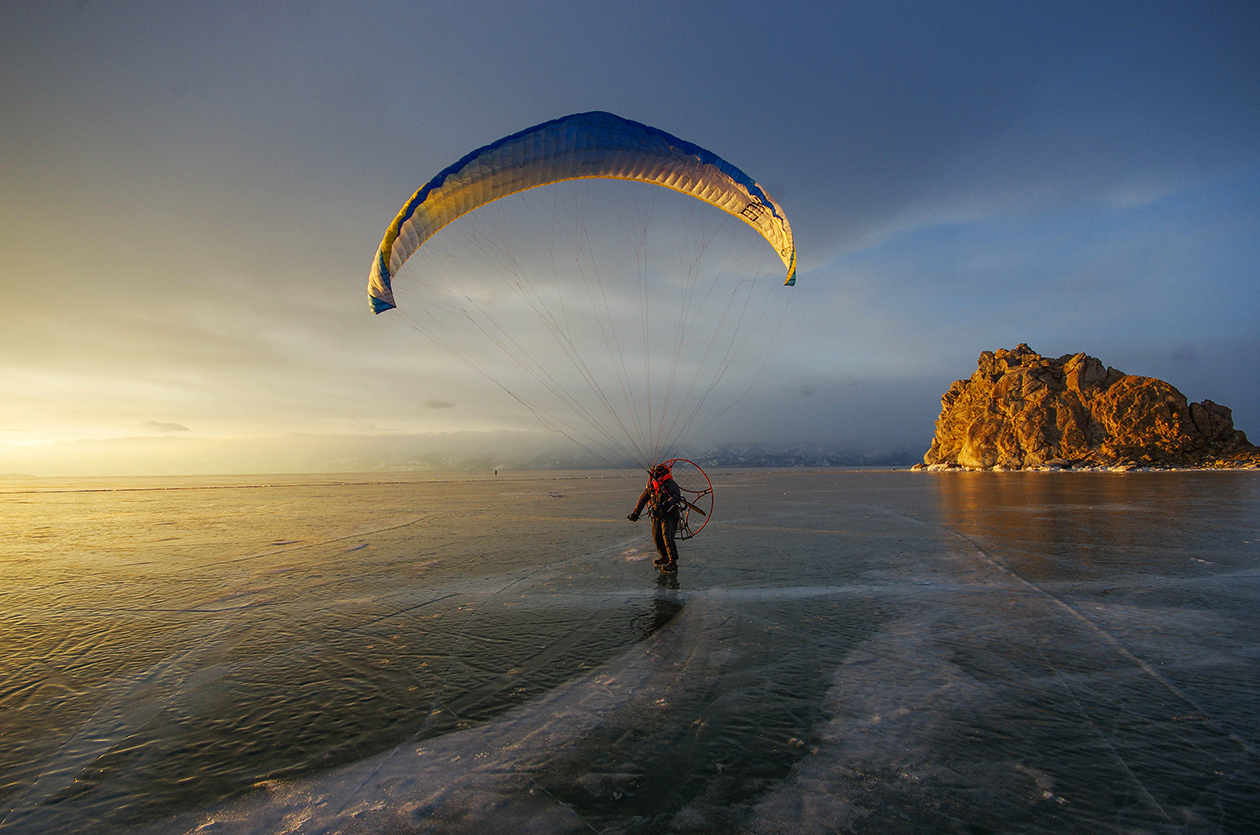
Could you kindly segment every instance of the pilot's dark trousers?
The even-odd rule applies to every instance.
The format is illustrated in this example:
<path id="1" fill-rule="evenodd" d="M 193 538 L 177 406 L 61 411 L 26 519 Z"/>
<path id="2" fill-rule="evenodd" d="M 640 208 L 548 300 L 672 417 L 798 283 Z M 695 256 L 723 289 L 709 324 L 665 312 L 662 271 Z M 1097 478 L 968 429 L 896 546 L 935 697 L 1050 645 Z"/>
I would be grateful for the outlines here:
<path id="1" fill-rule="evenodd" d="M 669 561 L 677 561 L 677 549 L 675 541 L 675 536 L 679 522 L 679 516 L 675 514 L 668 514 L 661 518 L 652 518 L 653 541 L 660 557 Z"/>

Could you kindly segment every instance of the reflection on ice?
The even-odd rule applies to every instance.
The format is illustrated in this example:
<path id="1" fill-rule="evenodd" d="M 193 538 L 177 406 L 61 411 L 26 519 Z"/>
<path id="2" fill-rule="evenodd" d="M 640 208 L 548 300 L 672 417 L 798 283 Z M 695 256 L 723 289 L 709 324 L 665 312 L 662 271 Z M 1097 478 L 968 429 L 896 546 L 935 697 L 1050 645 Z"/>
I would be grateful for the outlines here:
<path id="1" fill-rule="evenodd" d="M 616 480 L 567 506 L 541 488 L 498 500 L 509 523 L 471 542 L 434 530 L 434 545 L 403 525 L 351 539 L 334 530 L 300 559 L 249 558 L 249 571 L 199 597 L 185 589 L 168 635 L 149 629 L 155 652 L 98 682 L 59 702 L 24 698 L 32 683 L 0 690 L 7 716 L 53 716 L 39 734 L 25 734 L 8 718 L 4 737 L 36 767 L 9 766 L 3 832 L 83 831 L 202 832 L 674 832 L 745 833 L 910 832 L 1244 832 L 1260 799 L 1257 629 L 1260 625 L 1260 485 L 1253 474 L 933 474 L 826 472 L 726 475 L 723 518 L 684 548 L 679 575 L 655 573 L 641 543 L 610 523 L 625 499 Z M 80 639 L 88 661 L 109 670 L 118 646 Z M 65 678 L 75 672 L 46 651 L 39 661 Z M 486 495 L 456 496 L 459 505 L 488 506 Z"/>
<path id="2" fill-rule="evenodd" d="M 606 669 L 566 686 L 477 728 L 398 747 L 386 753 L 312 779 L 283 784 L 266 784 L 259 792 L 215 809 L 192 813 L 153 831 L 187 832 L 214 826 L 214 831 L 270 833 L 280 831 L 377 832 L 484 832 L 487 826 L 524 833 L 585 832 L 591 829 L 574 808 L 560 801 L 546 788 L 555 772 L 568 770 L 573 751 L 612 729 L 619 733 L 653 728 L 670 705 L 710 686 L 724 658 L 718 641 L 697 646 L 695 637 L 716 638 L 721 625 L 709 600 L 686 606 L 677 626 L 627 653 Z M 620 783 L 625 790 L 640 777 L 637 763 L 621 764 L 628 773 L 596 776 L 588 760 L 577 780 L 595 794 Z"/>

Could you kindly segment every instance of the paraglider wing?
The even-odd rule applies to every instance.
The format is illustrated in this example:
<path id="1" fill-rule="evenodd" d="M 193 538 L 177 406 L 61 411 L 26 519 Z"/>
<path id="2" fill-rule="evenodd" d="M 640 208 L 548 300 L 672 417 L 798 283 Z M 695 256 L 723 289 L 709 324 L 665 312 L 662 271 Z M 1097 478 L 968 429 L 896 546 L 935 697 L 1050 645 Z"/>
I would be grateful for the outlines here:
<path id="1" fill-rule="evenodd" d="M 531 188 L 561 181 L 588 178 L 625 179 L 655 184 L 694 196 L 750 224 L 775 248 L 788 270 L 786 285 L 795 284 L 796 260 L 792 232 L 780 206 L 744 172 L 705 149 L 660 130 L 604 112 L 594 111 L 553 120 L 511 135 L 476 150 L 438 174 L 409 200 L 389 227 L 371 268 L 369 291 L 371 307 L 377 313 L 395 307 L 390 281 L 406 260 L 435 233 L 460 216 L 495 200 Z"/>

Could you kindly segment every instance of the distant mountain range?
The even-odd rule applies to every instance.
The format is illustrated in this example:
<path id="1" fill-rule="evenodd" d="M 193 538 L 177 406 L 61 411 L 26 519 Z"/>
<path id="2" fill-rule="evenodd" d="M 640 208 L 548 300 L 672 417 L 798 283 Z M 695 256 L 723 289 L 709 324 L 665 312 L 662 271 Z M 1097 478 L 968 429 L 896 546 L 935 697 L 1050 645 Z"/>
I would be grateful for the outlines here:
<path id="1" fill-rule="evenodd" d="M 719 445 L 697 455 L 687 456 L 704 468 L 819 468 L 850 466 L 881 467 L 910 466 L 922 460 L 922 449 L 908 447 L 879 451 L 857 452 L 795 446 L 787 449 L 774 449 L 755 443 Z M 557 470 L 602 469 L 608 464 L 587 456 L 557 453 L 545 454 L 532 457 L 489 456 L 459 457 L 450 455 L 364 456 L 346 456 L 326 463 L 329 469 L 340 471 L 379 472 L 463 472 L 501 470 Z M 638 463 L 621 462 L 625 468 L 636 468 Z"/>
<path id="2" fill-rule="evenodd" d="M 910 466 L 922 461 L 922 449 L 912 447 L 903 447 L 891 450 L 860 452 L 830 450 L 797 446 L 786 449 L 772 449 L 760 444 L 747 443 L 722 445 L 711 448 L 703 453 L 683 456 L 706 468 L 820 468 L 850 466 L 879 467 Z M 525 469 L 549 470 L 556 469 L 598 469 L 607 465 L 581 456 L 549 456 L 543 455 L 524 465 Z M 620 467 L 631 469 L 638 467 L 637 462 L 621 462 Z M 498 468 L 503 469 L 512 465 L 500 464 Z"/>
<path id="3" fill-rule="evenodd" d="M 922 460 L 922 452 L 920 448 L 904 447 L 883 451 L 849 452 L 809 449 L 799 446 L 780 451 L 772 450 L 758 444 L 721 445 L 692 460 L 704 467 L 812 468 L 851 466 L 886 467 L 912 465 Z"/>

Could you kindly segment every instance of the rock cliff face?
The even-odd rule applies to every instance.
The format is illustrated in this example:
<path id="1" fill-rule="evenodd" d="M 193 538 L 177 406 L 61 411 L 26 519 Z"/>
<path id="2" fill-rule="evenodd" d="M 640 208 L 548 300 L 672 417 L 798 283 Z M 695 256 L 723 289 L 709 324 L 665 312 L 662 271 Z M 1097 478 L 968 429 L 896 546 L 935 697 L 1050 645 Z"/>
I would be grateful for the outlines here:
<path id="1" fill-rule="evenodd" d="M 942 411 L 936 423 L 936 434 L 923 462 L 929 466 L 980 469 L 1026 469 L 1046 467 L 1145 467 L 1260 466 L 1260 449 L 1249 444 L 1244 433 L 1234 429 L 1231 410 L 1209 400 L 1192 404 L 1172 385 L 1157 379 L 1124 374 L 1082 353 L 1053 359 L 1042 357 L 1023 343 L 1013 350 L 983 351 L 976 371 L 969 379 L 956 381 L 942 397 Z"/>

